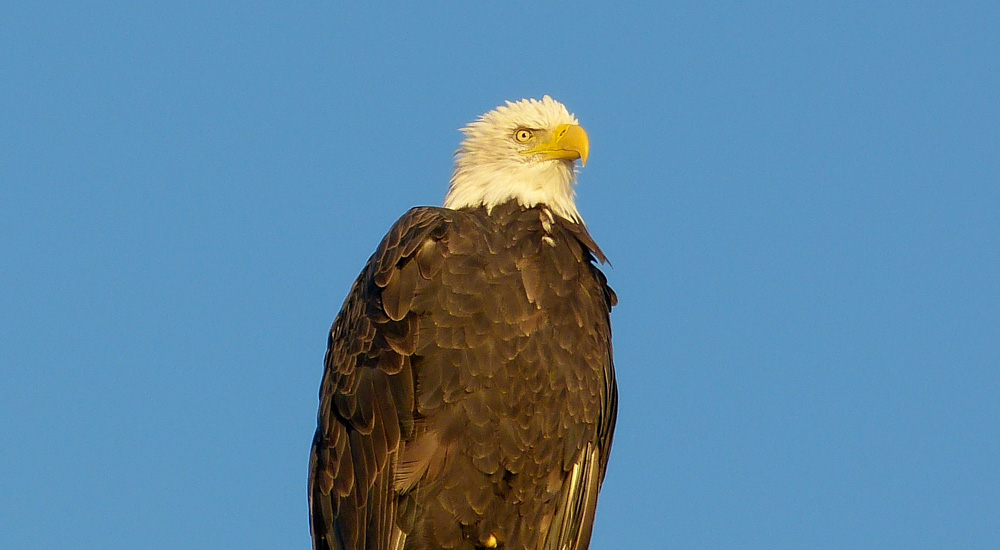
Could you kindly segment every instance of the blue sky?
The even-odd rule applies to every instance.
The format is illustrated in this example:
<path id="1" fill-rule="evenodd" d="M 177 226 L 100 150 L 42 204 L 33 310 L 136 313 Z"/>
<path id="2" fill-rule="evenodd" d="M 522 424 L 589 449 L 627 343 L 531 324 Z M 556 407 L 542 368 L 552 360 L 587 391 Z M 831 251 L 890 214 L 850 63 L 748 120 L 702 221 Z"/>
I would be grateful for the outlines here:
<path id="1" fill-rule="evenodd" d="M 507 99 L 551 95 L 567 104 L 591 135 L 591 158 L 578 184 L 580 211 L 614 265 L 606 271 L 621 300 L 613 315 L 621 407 L 612 460 L 602 495 L 593 548 L 984 548 L 1000 543 L 1000 14 L 996 3 L 633 4 L 626 8 L 517 2 L 487 7 L 443 2 L 432 8 L 355 8 L 332 2 L 216 4 L 212 3 L 6 3 L 0 10 L 0 186 L 0 548 L 307 548 L 306 470 L 327 331 L 356 273 L 394 219 L 412 205 L 441 203 L 462 125 Z"/>

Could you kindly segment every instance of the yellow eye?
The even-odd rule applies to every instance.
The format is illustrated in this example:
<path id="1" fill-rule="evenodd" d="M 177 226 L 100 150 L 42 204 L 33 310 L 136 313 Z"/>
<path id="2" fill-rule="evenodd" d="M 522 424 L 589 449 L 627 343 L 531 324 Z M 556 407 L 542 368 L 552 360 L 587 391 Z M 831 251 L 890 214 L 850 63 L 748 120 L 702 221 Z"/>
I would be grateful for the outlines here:
<path id="1" fill-rule="evenodd" d="M 530 140 L 534 136 L 531 130 L 524 128 L 518 128 L 514 134 L 514 138 L 517 142 L 521 143 L 525 143 Z"/>

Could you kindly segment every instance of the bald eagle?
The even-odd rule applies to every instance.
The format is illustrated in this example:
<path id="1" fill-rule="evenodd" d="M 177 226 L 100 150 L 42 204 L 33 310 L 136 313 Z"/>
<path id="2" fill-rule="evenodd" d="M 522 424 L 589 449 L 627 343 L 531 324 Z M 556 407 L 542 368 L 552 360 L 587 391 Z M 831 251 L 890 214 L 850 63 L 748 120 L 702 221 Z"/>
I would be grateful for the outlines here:
<path id="1" fill-rule="evenodd" d="M 588 548 L 599 494 L 608 461 L 617 409 L 609 314 L 617 299 L 595 262 L 607 260 L 588 232 L 574 203 L 575 161 L 587 162 L 589 137 L 563 105 L 547 96 L 506 103 L 466 126 L 443 208 L 417 206 L 401 217 L 389 231 L 352 286 L 330 332 L 310 463 L 309 494 L 313 547 L 317 550 L 403 550 L 442 549 L 576 550 Z"/>

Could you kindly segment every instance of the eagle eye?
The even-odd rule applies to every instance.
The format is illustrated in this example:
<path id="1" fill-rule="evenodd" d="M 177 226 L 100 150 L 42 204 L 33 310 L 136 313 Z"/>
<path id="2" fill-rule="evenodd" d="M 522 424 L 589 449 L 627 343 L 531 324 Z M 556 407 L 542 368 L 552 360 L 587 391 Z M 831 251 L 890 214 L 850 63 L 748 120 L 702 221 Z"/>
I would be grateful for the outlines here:
<path id="1" fill-rule="evenodd" d="M 525 143 L 529 141 L 533 137 L 533 133 L 530 129 L 524 128 L 520 128 L 514 131 L 514 139 L 519 143 Z"/>

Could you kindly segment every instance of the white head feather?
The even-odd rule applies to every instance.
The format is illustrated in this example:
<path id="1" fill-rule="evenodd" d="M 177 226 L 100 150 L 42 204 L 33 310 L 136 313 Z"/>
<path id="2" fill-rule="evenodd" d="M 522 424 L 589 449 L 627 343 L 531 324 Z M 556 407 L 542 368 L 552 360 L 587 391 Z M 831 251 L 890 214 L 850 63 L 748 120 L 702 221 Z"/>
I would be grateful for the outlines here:
<path id="1" fill-rule="evenodd" d="M 554 213 L 570 220 L 582 221 L 575 205 L 573 185 L 576 179 L 574 159 L 554 159 L 522 153 L 530 147 L 515 140 L 515 132 L 521 128 L 537 129 L 549 132 L 561 125 L 577 123 L 577 119 L 559 102 L 546 95 L 541 100 L 527 99 L 509 103 L 485 114 L 462 129 L 465 139 L 456 153 L 455 168 L 443 206 L 453 209 L 484 206 L 489 210 L 498 205 L 513 200 L 526 207 L 544 204 Z"/>

